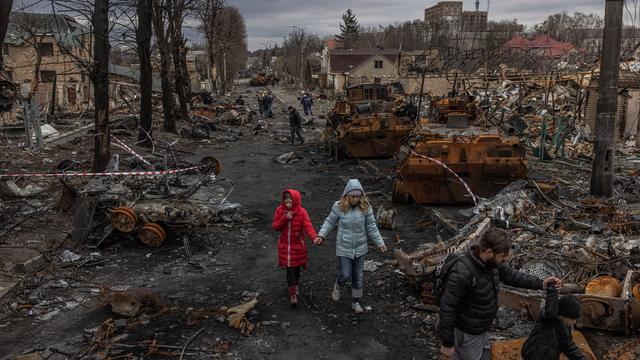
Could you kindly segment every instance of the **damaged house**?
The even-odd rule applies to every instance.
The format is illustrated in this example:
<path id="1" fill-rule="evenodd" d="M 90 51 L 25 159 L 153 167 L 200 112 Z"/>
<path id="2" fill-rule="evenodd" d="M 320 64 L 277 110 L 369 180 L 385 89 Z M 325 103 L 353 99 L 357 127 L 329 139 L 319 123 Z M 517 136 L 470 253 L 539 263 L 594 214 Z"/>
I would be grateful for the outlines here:
<path id="1" fill-rule="evenodd" d="M 387 83 L 398 79 L 398 67 L 400 50 L 395 49 L 389 50 L 376 48 L 364 49 L 324 49 L 322 64 L 324 65 L 322 70 L 326 75 L 326 86 L 337 91 L 343 90 L 347 87 L 363 83 Z"/>
<path id="2" fill-rule="evenodd" d="M 72 110 L 81 104 L 89 101 L 91 94 L 90 79 L 80 63 L 91 60 L 92 34 L 89 28 L 68 16 L 62 15 L 31 13 L 13 13 L 10 17 L 8 29 L 3 45 L 3 62 L 5 66 L 3 77 L 14 82 L 24 90 L 30 89 L 33 93 L 33 100 L 42 108 L 46 108 L 51 103 L 58 107 L 67 107 Z"/>
<path id="3" fill-rule="evenodd" d="M 640 115 L 640 74 L 632 71 L 622 71 L 621 69 L 619 76 L 617 105 L 616 122 L 616 141 L 618 142 L 630 139 L 633 135 L 637 137 L 637 122 Z M 599 97 L 598 89 L 599 87 L 599 74 L 595 74 L 591 79 L 587 87 L 588 91 L 585 110 L 585 120 L 589 127 L 591 135 L 594 135 L 597 113 L 597 104 Z"/>

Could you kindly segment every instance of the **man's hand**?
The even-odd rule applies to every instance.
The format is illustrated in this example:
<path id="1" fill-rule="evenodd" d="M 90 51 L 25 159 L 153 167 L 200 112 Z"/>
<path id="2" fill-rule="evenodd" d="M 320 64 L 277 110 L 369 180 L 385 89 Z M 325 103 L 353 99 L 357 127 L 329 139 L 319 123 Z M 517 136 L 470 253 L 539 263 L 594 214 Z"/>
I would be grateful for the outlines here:
<path id="1" fill-rule="evenodd" d="M 313 241 L 313 243 L 317 245 L 321 245 L 324 239 L 323 238 L 318 236 L 319 237 L 316 237 Z"/>
<path id="2" fill-rule="evenodd" d="M 440 359 L 450 359 L 453 357 L 454 353 L 454 347 L 446 347 L 442 346 L 440 350 L 440 355 L 441 353 Z"/>
<path id="3" fill-rule="evenodd" d="M 558 291 L 561 289 L 562 285 L 562 280 L 556 277 L 549 277 L 543 280 L 543 289 L 546 289 L 548 284 L 551 283 L 555 283 L 555 286 Z"/>
<path id="4" fill-rule="evenodd" d="M 286 216 L 288 219 L 292 219 L 293 216 L 293 212 L 291 211 L 287 211 Z"/>
<path id="5" fill-rule="evenodd" d="M 387 248 L 385 244 L 383 244 L 379 246 L 378 248 L 382 253 L 383 251 L 383 253 L 387 251 Z"/>

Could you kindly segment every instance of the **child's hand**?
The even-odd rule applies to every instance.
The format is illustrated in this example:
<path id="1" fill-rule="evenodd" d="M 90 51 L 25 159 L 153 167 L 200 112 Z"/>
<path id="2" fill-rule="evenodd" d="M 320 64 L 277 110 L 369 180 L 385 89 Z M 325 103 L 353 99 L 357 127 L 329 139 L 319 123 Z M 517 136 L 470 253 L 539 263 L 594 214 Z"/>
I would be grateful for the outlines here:
<path id="1" fill-rule="evenodd" d="M 383 251 L 383 253 L 387 251 L 387 248 L 385 244 L 383 244 L 379 246 L 378 248 L 382 253 Z"/>
<path id="2" fill-rule="evenodd" d="M 288 219 L 292 219 L 293 215 L 292 211 L 287 211 L 286 216 Z"/>
<path id="3" fill-rule="evenodd" d="M 313 241 L 313 243 L 317 245 L 321 245 L 323 241 L 324 240 L 320 237 L 316 237 Z"/>

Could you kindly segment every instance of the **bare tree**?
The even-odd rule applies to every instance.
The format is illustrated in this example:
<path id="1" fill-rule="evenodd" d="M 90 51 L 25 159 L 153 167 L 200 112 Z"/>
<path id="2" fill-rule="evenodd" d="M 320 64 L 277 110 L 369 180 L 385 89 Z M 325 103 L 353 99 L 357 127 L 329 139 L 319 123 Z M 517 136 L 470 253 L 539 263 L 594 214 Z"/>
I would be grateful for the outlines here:
<path id="1" fill-rule="evenodd" d="M 201 16 L 202 26 L 201 30 L 204 32 L 207 41 L 210 64 L 214 66 L 216 71 L 217 83 L 216 87 L 218 91 L 224 92 L 230 89 L 231 82 L 237 75 L 238 71 L 246 64 L 247 56 L 246 27 L 242 16 L 237 8 L 224 5 L 224 0 L 203 0 L 204 4 L 201 5 L 203 11 Z"/>
<path id="2" fill-rule="evenodd" d="M 163 126 L 165 132 L 176 132 L 175 104 L 174 95 L 174 85 L 173 72 L 171 66 L 171 50 L 169 41 L 169 37 L 173 30 L 173 21 L 168 21 L 169 8 L 171 0 L 152 0 L 153 6 L 153 25 L 155 32 L 157 45 L 160 56 L 160 72 L 162 91 L 162 99 L 164 119 Z M 168 23 L 166 29 L 164 22 Z"/>
<path id="3" fill-rule="evenodd" d="M 140 75 L 139 79 L 140 85 L 140 110 L 139 114 L 140 124 L 140 129 L 138 139 L 143 145 L 151 145 L 152 137 L 152 104 L 153 78 L 151 60 L 152 17 L 152 0 L 137 0 L 136 9 L 138 24 L 136 29 L 137 51 L 140 64 Z"/>
<path id="4" fill-rule="evenodd" d="M 31 92 L 26 96 L 27 100 L 31 99 L 33 94 L 38 90 L 40 82 L 40 70 L 45 49 L 43 45 L 44 39 L 49 35 L 46 27 L 52 25 L 43 23 L 42 17 L 38 14 L 23 12 L 13 13 L 11 21 L 19 32 L 20 38 L 27 46 L 31 47 L 34 52 L 35 57 L 33 61 L 33 76 L 30 83 L 31 88 Z M 51 47 L 51 51 L 53 51 L 53 47 Z"/>
<path id="5" fill-rule="evenodd" d="M 288 74 L 301 79 L 305 86 L 309 84 L 311 73 L 306 68 L 310 67 L 309 61 L 311 54 L 321 51 L 324 43 L 325 42 L 316 35 L 310 34 L 300 30 L 297 30 L 290 33 L 284 40 L 283 49 L 276 49 L 284 54 L 284 68 Z"/>
<path id="6" fill-rule="evenodd" d="M 8 26 L 10 13 L 12 8 L 13 0 L 5 0 L 0 3 L 0 44 L 4 44 L 4 38 L 5 38 Z M 0 46 L 0 71 L 2 68 L 3 59 L 2 54 L 2 49 Z"/>
<path id="7" fill-rule="evenodd" d="M 171 53 L 174 69 L 175 89 L 177 93 L 180 107 L 180 114 L 183 119 L 188 119 L 187 97 L 189 81 L 188 73 L 186 67 L 186 52 L 185 41 L 182 32 L 182 27 L 186 11 L 193 7 L 195 0 L 169 0 L 169 20 L 173 24 L 169 27 L 173 31 L 168 35 L 171 48 Z"/>
<path id="8" fill-rule="evenodd" d="M 225 5 L 224 0 L 202 0 L 199 6 L 201 9 L 200 15 L 201 25 L 201 29 L 207 41 L 208 67 L 208 71 L 210 78 L 214 77 L 212 73 L 212 68 L 216 62 L 215 45 L 218 41 L 219 34 L 217 32 L 219 17 L 221 11 Z"/>
<path id="9" fill-rule="evenodd" d="M 94 28 L 94 54 L 96 60 L 92 74 L 95 99 L 95 141 L 93 170 L 97 172 L 101 172 L 105 170 L 110 158 L 110 140 L 109 119 L 109 71 L 108 67 L 109 49 L 109 0 L 95 0 L 95 7 L 92 21 Z"/>

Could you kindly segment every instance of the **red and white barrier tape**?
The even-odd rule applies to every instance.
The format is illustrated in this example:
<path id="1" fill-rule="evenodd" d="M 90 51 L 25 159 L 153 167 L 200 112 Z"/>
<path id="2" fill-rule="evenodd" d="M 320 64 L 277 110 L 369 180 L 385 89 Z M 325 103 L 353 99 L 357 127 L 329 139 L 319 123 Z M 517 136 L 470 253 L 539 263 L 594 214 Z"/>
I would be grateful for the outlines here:
<path id="1" fill-rule="evenodd" d="M 120 172 L 110 172 L 96 173 L 92 172 L 70 173 L 14 173 L 0 174 L 0 178 L 21 177 L 83 177 L 106 176 L 147 176 L 149 177 L 166 175 L 187 172 L 207 167 L 211 164 L 204 164 L 202 165 L 194 166 L 186 168 L 168 170 L 158 171 L 142 171 Z"/>
<path id="2" fill-rule="evenodd" d="M 470 195 L 473 199 L 474 205 L 477 205 L 477 202 L 476 197 L 472 192 L 469 186 L 468 185 L 461 177 L 445 164 L 439 160 L 434 158 L 429 157 L 425 155 L 420 154 L 412 150 L 411 149 L 411 153 L 416 156 L 427 159 L 434 162 L 453 174 L 456 179 L 461 182 L 465 189 Z"/>
<path id="3" fill-rule="evenodd" d="M 112 142 L 112 144 L 128 152 L 146 164 L 151 166 L 152 164 L 150 163 L 123 142 L 115 137 L 115 136 L 111 135 L 111 138 L 116 142 Z"/>

